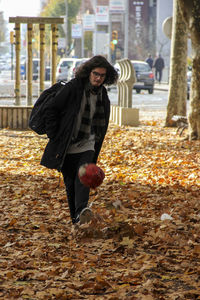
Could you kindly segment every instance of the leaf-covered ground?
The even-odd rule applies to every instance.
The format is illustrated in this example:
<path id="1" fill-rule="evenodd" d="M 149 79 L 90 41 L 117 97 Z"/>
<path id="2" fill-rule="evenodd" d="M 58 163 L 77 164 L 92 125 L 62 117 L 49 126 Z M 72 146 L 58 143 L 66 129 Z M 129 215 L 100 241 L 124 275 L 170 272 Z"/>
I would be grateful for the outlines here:
<path id="1" fill-rule="evenodd" d="M 131 299 L 147 300 L 168 299 L 178 300 L 189 299 L 200 299 L 200 164 L 199 141 L 188 142 L 177 136 L 175 128 L 164 128 L 161 120 L 152 122 L 144 122 L 138 128 L 110 126 L 101 154 L 99 164 L 107 174 L 104 183 L 95 191 L 91 191 L 90 201 L 96 218 L 88 225 L 83 225 L 78 228 L 72 228 L 63 183 L 57 172 L 41 167 L 39 163 L 43 149 L 47 141 L 44 137 L 40 137 L 29 131 L 0 130 L 0 299 L 108 299 L 112 300 Z M 166 215 L 168 220 L 161 220 Z"/>

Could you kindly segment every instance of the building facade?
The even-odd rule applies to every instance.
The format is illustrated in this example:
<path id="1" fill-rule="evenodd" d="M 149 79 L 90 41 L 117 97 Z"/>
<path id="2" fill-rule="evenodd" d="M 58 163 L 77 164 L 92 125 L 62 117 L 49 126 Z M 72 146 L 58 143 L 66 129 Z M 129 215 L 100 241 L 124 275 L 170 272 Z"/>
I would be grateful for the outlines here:
<path id="1" fill-rule="evenodd" d="M 173 8 L 173 0 L 126 0 L 122 1 L 116 1 L 116 3 L 127 3 L 128 8 L 126 11 L 116 12 L 110 12 L 110 24 L 98 25 L 96 27 L 97 32 L 102 34 L 109 35 L 111 40 L 113 31 L 117 31 L 118 40 L 115 49 L 115 59 L 119 59 L 125 57 L 125 41 L 127 32 L 128 30 L 128 58 L 130 59 L 145 60 L 149 53 L 155 58 L 159 52 L 163 56 L 167 65 L 169 66 L 171 45 L 171 40 L 163 34 L 162 25 L 165 19 L 172 16 Z M 111 0 L 83 0 L 80 10 L 80 16 L 87 12 L 94 15 L 96 6 L 109 6 Z M 126 23 L 128 18 L 128 28 L 127 30 Z"/>
<path id="2" fill-rule="evenodd" d="M 129 15 L 129 32 L 128 55 L 130 59 L 136 59 L 143 60 L 147 57 L 148 53 L 155 54 L 156 48 L 155 49 L 156 32 L 155 27 L 156 29 L 156 1 L 145 0 L 141 1 L 129 1 L 129 9 L 128 7 Z"/>

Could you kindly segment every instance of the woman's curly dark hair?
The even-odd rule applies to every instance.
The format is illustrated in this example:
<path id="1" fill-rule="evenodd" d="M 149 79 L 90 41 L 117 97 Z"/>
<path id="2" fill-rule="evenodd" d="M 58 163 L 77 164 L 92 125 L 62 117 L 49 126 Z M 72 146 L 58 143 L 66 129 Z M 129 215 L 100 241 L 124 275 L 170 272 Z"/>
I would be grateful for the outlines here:
<path id="1" fill-rule="evenodd" d="M 103 84 L 110 85 L 111 85 L 117 82 L 118 76 L 118 74 L 114 67 L 108 62 L 106 58 L 100 55 L 95 55 L 97 56 L 94 56 L 81 65 L 80 66 L 77 70 L 75 74 L 75 78 L 88 79 L 92 70 L 96 68 L 105 68 L 106 70 L 106 76 Z"/>

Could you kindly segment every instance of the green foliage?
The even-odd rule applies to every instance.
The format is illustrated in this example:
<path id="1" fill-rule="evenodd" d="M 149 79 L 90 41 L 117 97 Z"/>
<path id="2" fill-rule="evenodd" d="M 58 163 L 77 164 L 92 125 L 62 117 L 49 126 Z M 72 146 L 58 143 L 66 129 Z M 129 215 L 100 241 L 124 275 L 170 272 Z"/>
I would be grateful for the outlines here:
<path id="1" fill-rule="evenodd" d="M 58 1 L 53 0 L 49 0 L 49 1 L 46 5 L 41 13 L 41 16 L 46 17 L 65 17 L 66 13 L 65 4 L 65 0 L 56 0 Z M 75 23 L 76 17 L 80 8 L 81 2 L 81 0 L 68 0 L 68 42 L 71 43 L 71 24 L 74 23 Z M 59 35 L 60 37 L 64 37 L 65 35 L 62 24 L 58 26 L 59 31 Z M 50 29 L 51 28 L 47 28 L 47 33 Z"/>

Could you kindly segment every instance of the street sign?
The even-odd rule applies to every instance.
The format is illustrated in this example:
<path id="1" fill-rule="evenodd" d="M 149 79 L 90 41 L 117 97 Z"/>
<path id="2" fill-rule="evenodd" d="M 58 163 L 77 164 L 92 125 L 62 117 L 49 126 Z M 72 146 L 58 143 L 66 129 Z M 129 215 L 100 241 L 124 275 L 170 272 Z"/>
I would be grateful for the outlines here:
<path id="1" fill-rule="evenodd" d="M 110 0 L 109 5 L 110 8 L 110 12 L 124 12 L 125 10 L 125 1 L 123 0 Z"/>
<path id="2" fill-rule="evenodd" d="M 77 38 L 81 38 L 82 36 L 82 25 L 80 24 L 72 24 L 72 38 L 76 39 Z"/>
<path id="3" fill-rule="evenodd" d="M 96 9 L 96 13 L 95 15 L 96 19 L 96 23 L 99 24 L 108 24 L 109 20 L 109 7 L 107 6 L 97 6 Z"/>
<path id="4" fill-rule="evenodd" d="M 93 14 L 84 14 L 83 19 L 83 27 L 84 31 L 93 31 L 95 27 L 95 15 Z"/>

